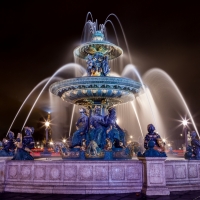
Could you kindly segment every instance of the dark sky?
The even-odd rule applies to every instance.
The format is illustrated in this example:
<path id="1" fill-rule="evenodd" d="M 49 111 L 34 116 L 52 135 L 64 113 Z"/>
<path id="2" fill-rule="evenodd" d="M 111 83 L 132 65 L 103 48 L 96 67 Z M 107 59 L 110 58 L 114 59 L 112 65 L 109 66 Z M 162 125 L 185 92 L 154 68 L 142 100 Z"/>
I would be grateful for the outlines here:
<path id="1" fill-rule="evenodd" d="M 53 1 L 10 1 L 6 0 L 0 2 L 0 79 L 0 136 L 4 135 L 11 123 L 22 102 L 37 83 L 47 77 L 51 76 L 60 66 L 73 61 L 73 56 L 72 51 L 79 43 L 87 12 L 91 11 L 93 15 L 94 19 L 98 19 L 99 23 L 103 23 L 108 14 L 115 13 L 119 18 L 125 31 L 130 48 L 133 61 L 141 74 L 153 67 L 158 67 L 164 70 L 173 78 L 183 95 L 200 130 L 200 93 L 199 89 L 200 81 L 200 16 L 199 7 L 197 3 L 185 1 L 157 1 L 92 1 L 67 0 Z M 14 128 L 21 128 L 31 104 L 30 100 L 22 112 L 14 125 Z M 30 118 L 29 123 L 41 117 L 44 113 L 39 109 L 35 109 Z M 120 36 L 119 25 L 116 26 Z M 117 21 L 113 19 L 116 25 Z"/>

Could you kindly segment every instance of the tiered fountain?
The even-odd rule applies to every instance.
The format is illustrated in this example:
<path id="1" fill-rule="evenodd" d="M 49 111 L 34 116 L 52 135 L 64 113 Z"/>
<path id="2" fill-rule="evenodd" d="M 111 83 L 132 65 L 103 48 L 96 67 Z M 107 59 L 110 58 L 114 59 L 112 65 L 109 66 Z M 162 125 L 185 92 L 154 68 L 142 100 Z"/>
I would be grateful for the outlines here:
<path id="1" fill-rule="evenodd" d="M 85 158 L 102 158 L 106 159 L 119 158 L 131 158 L 132 153 L 130 148 L 126 148 L 125 133 L 119 126 L 116 121 L 117 120 L 114 106 L 132 101 L 133 101 L 135 94 L 139 93 L 141 87 L 140 83 L 130 79 L 121 77 L 114 77 L 110 76 L 110 68 L 108 64 L 108 60 L 114 59 L 120 56 L 123 52 L 121 48 L 109 42 L 104 40 L 103 30 L 97 30 L 93 33 L 91 42 L 85 43 L 75 49 L 74 52 L 75 56 L 86 60 L 87 64 L 87 76 L 69 79 L 57 82 L 50 86 L 50 92 L 59 97 L 64 101 L 86 108 L 80 110 L 82 111 L 86 109 L 88 110 L 89 116 L 83 114 L 78 120 L 82 122 L 80 126 L 78 121 L 77 124 L 78 129 L 74 134 L 72 138 L 72 148 L 65 149 L 63 153 L 63 158 L 84 158 L 80 150 L 85 151 Z M 83 145 L 81 142 L 86 140 Z M 86 144 L 88 145 L 81 147 Z"/>

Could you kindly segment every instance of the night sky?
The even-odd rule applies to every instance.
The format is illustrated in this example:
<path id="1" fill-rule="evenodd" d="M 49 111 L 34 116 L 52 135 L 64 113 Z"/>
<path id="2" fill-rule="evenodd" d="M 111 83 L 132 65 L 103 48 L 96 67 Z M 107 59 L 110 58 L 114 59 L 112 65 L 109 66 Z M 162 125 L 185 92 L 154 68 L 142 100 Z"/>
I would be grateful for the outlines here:
<path id="1" fill-rule="evenodd" d="M 119 18 L 123 26 L 131 52 L 133 64 L 137 67 L 141 75 L 145 73 L 148 69 L 156 67 L 164 70 L 172 77 L 182 93 L 190 109 L 199 130 L 200 132 L 200 92 L 199 90 L 200 80 L 200 14 L 198 4 L 193 2 L 177 1 L 167 1 L 166 5 L 163 1 L 118 1 L 86 1 L 73 0 L 51 1 L 7 1 L 0 1 L 0 70 L 0 139 L 5 135 L 15 115 L 23 101 L 35 85 L 47 77 L 51 76 L 58 68 L 65 64 L 73 61 L 73 49 L 79 44 L 87 12 L 92 12 L 94 19 L 98 19 L 99 23 L 103 23 L 109 13 L 115 13 Z M 21 129 L 23 123 L 33 101 L 36 96 L 33 95 L 20 114 L 13 127 L 15 129 Z M 35 124 L 38 120 L 46 114 L 45 109 L 36 107 L 27 124 L 31 126 Z M 120 37 L 121 33 L 116 20 L 112 18 Z M 110 34 L 112 37 L 112 30 Z"/>

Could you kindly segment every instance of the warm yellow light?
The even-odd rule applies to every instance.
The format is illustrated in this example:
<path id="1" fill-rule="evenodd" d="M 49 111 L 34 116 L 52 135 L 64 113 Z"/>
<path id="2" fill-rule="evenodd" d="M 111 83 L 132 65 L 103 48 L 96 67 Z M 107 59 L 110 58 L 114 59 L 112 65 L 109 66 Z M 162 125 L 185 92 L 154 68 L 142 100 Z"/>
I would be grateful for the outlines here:
<path id="1" fill-rule="evenodd" d="M 185 118 L 182 122 L 183 125 L 186 126 L 187 126 L 188 122 Z"/>
<path id="2" fill-rule="evenodd" d="M 168 144 L 169 148 L 171 145 L 172 144 Z"/>
<path id="3" fill-rule="evenodd" d="M 130 138 L 133 138 L 133 136 L 130 136 Z"/>
<path id="4" fill-rule="evenodd" d="M 180 136 L 183 136 L 183 134 L 180 134 Z"/>
<path id="5" fill-rule="evenodd" d="M 45 124 L 46 127 L 49 127 L 50 123 L 51 122 L 46 121 Z"/>
<path id="6" fill-rule="evenodd" d="M 65 143 L 66 141 L 66 139 L 61 140 Z"/>
<path id="7" fill-rule="evenodd" d="M 116 121 L 117 125 L 119 123 L 119 119 L 117 119 Z"/>
<path id="8" fill-rule="evenodd" d="M 163 142 L 166 142 L 166 139 L 163 139 Z"/>
<path id="9" fill-rule="evenodd" d="M 50 145 L 53 145 L 53 142 L 50 142 Z"/>

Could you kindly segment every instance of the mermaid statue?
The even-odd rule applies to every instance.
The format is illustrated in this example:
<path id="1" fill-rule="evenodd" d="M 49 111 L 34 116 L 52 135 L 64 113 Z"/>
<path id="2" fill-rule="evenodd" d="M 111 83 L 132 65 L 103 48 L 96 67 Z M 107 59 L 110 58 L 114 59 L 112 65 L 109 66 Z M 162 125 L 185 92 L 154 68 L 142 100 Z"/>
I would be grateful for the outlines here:
<path id="1" fill-rule="evenodd" d="M 104 119 L 106 127 L 107 138 L 109 138 L 114 146 L 118 148 L 118 147 L 122 148 L 122 146 L 125 146 L 125 134 L 124 132 L 119 126 L 116 122 L 117 119 L 116 114 L 116 109 L 114 108 L 110 108 L 108 111 L 109 113 Z"/>
<path id="2" fill-rule="evenodd" d="M 72 144 L 71 148 L 75 147 L 76 146 L 81 146 L 82 142 L 83 141 L 81 140 L 86 138 L 86 134 L 88 131 L 88 117 L 86 113 L 86 110 L 84 108 L 80 108 L 82 109 L 79 109 L 80 117 L 76 123 L 76 127 L 77 129 L 74 133 L 72 139 Z"/>
<path id="3" fill-rule="evenodd" d="M 100 114 L 101 112 L 101 108 L 97 106 L 96 106 L 94 110 L 94 116 L 93 114 L 90 118 L 90 126 L 89 137 L 89 141 L 95 141 L 97 143 L 98 147 L 103 149 L 105 145 L 106 141 L 105 142 L 106 137 L 104 117 Z"/>
<path id="4" fill-rule="evenodd" d="M 8 138 L 10 139 L 6 140 L 6 138 L 4 138 L 2 144 L 3 144 L 3 148 L 4 149 L 0 150 L 0 157 L 3 156 L 1 157 L 6 156 L 12 156 L 14 155 L 14 151 L 16 147 L 17 146 L 13 143 L 15 142 L 14 137 L 14 133 L 11 131 L 8 132 Z"/>

